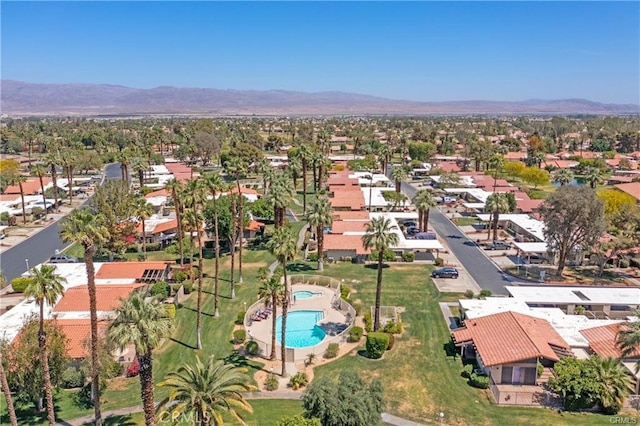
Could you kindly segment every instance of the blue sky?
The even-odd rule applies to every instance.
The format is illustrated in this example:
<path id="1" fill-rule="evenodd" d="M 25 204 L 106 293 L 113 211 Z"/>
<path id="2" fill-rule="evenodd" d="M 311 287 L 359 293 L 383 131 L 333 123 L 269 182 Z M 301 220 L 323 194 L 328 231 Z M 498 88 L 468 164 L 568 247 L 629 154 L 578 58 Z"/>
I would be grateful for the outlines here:
<path id="1" fill-rule="evenodd" d="M 214 2 L 1 2 L 1 78 L 40 83 L 108 83 L 140 88 L 167 86 L 236 89 L 356 92 L 390 98 L 423 101 L 466 100 L 509 100 L 579 98 L 616 103 L 640 103 L 640 2 Z"/>

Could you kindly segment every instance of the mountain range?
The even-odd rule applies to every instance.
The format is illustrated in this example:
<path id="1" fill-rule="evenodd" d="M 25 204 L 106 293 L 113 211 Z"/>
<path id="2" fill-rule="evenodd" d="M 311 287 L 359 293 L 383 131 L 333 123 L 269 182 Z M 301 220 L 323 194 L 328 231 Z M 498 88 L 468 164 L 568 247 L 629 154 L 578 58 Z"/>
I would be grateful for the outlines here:
<path id="1" fill-rule="evenodd" d="M 345 92 L 319 92 L 315 93 L 275 90 L 228 90 L 205 88 L 184 88 L 163 86 L 151 89 L 139 89 L 116 85 L 98 84 L 39 84 L 9 80 L 0 80 L 0 106 L 2 114 L 9 116 L 78 115 L 90 116 L 105 115 L 161 114 L 166 115 L 404 115 L 475 115 L 479 114 L 500 115 L 522 115 L 526 114 L 557 115 L 582 114 L 607 115 L 640 114 L 640 104 L 607 104 L 581 99 L 541 100 L 537 99 L 516 102 L 502 101 L 472 101 L 422 102 L 399 100 Z"/>

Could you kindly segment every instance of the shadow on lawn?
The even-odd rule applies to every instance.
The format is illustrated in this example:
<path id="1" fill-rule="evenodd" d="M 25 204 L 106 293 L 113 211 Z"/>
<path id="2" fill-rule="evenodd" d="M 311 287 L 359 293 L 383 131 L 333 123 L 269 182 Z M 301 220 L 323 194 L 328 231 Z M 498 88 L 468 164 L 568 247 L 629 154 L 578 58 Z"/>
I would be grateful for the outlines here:
<path id="1" fill-rule="evenodd" d="M 297 263 L 292 263 L 287 265 L 287 271 L 292 272 L 300 272 L 311 271 L 315 271 L 315 268 L 314 268 L 309 265 L 304 263 L 300 263 L 296 262 Z"/>
<path id="2" fill-rule="evenodd" d="M 102 420 L 102 426 L 135 426 L 138 424 L 130 419 L 130 415 L 112 415 L 107 417 Z M 94 424 L 90 422 L 89 423 L 84 424 L 88 426 Z"/>
<path id="3" fill-rule="evenodd" d="M 178 344 L 190 349 L 196 350 L 198 348 L 195 346 L 193 346 L 185 342 L 183 342 L 172 337 L 170 340 Z"/>

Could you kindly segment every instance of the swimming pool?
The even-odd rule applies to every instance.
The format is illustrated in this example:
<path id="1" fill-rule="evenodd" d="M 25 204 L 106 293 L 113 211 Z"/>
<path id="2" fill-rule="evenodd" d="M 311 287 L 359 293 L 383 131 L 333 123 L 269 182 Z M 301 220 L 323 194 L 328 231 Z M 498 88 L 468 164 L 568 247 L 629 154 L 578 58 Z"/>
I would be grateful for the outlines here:
<path id="1" fill-rule="evenodd" d="M 302 300 L 311 298 L 317 296 L 322 295 L 322 293 L 303 290 L 304 291 L 297 291 L 293 292 L 293 296 L 294 300 Z"/>
<path id="2" fill-rule="evenodd" d="M 322 311 L 302 310 L 289 312 L 287 316 L 286 339 L 286 347 L 300 348 L 314 346 L 320 343 L 326 335 L 325 331 L 317 325 L 317 322 L 323 319 L 324 315 Z M 281 343 L 282 321 L 282 315 L 276 319 L 276 340 Z"/>

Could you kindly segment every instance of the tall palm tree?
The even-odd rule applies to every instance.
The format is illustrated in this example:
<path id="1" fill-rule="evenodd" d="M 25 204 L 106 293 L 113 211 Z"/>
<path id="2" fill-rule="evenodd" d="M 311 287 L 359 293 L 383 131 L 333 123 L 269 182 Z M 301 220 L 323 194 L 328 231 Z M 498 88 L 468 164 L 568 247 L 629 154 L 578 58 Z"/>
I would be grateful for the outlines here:
<path id="1" fill-rule="evenodd" d="M 618 332 L 616 339 L 616 344 L 621 349 L 621 358 L 634 357 L 640 357 L 640 310 L 636 310 L 634 313 L 636 320 L 623 323 Z M 636 372 L 640 372 L 640 358 L 636 364 L 635 368 Z"/>
<path id="2" fill-rule="evenodd" d="M 45 221 L 47 217 L 47 207 L 46 196 L 44 188 L 43 177 L 48 173 L 45 167 L 41 165 L 35 165 L 31 170 L 31 175 L 38 177 L 40 185 L 43 201 L 44 217 Z"/>
<path id="3" fill-rule="evenodd" d="M 287 281 L 287 263 L 295 258 L 297 251 L 297 246 L 296 235 L 292 232 L 291 227 L 282 227 L 275 231 L 272 237 L 267 244 L 267 248 L 276 258 L 282 267 L 284 283 L 285 287 L 282 304 L 282 320 L 281 343 L 281 351 L 282 365 L 281 376 L 286 378 L 286 322 L 290 296 L 290 285 Z"/>
<path id="4" fill-rule="evenodd" d="M 401 182 L 405 180 L 409 176 L 407 169 L 403 166 L 397 165 L 392 168 L 391 174 L 391 179 L 395 181 L 395 190 L 398 194 L 401 190 Z"/>
<path id="5" fill-rule="evenodd" d="M 97 250 L 97 245 L 107 240 L 110 231 L 105 227 L 102 215 L 87 208 L 81 208 L 75 210 L 60 223 L 60 234 L 63 240 L 72 242 L 81 245 L 84 250 L 84 260 L 86 268 L 88 286 L 90 315 L 91 364 L 92 376 L 91 382 L 92 386 L 92 397 L 94 405 L 95 424 L 100 426 L 102 421 L 100 407 L 99 376 L 100 372 L 99 355 L 99 345 L 95 275 L 95 269 L 93 259 Z"/>
<path id="6" fill-rule="evenodd" d="M 172 329 L 172 321 L 168 314 L 167 305 L 158 303 L 158 298 L 147 298 L 143 292 L 134 292 L 115 309 L 116 318 L 110 325 L 108 331 L 108 338 L 118 347 L 122 350 L 128 345 L 133 344 L 135 348 L 136 356 L 139 366 L 139 373 L 141 388 L 141 396 L 145 417 L 145 425 L 150 426 L 156 425 L 154 392 L 152 351 L 158 347 L 163 339 L 170 336 Z"/>
<path id="7" fill-rule="evenodd" d="M 23 218 L 23 223 L 26 224 L 26 206 L 24 196 L 24 191 L 23 184 L 26 180 L 26 177 L 19 172 L 15 172 L 10 174 L 8 180 L 10 184 L 18 186 L 21 198 L 21 203 Z"/>
<path id="8" fill-rule="evenodd" d="M 586 167 L 584 174 L 584 178 L 591 188 L 595 189 L 598 184 L 602 182 L 602 171 L 597 167 Z"/>
<path id="9" fill-rule="evenodd" d="M 427 190 L 423 189 L 418 191 L 414 197 L 412 201 L 418 211 L 419 218 L 418 219 L 418 226 L 420 231 L 428 231 L 428 224 L 430 213 L 430 208 L 435 207 L 437 204 L 431 192 Z"/>
<path id="10" fill-rule="evenodd" d="M 178 232 L 178 238 L 180 257 L 180 264 L 182 268 L 184 265 L 184 248 L 183 239 L 184 235 L 182 227 L 182 205 L 181 198 L 183 193 L 184 187 L 180 181 L 174 179 L 169 181 L 166 185 L 167 190 L 171 191 L 173 203 L 175 208 Z"/>
<path id="11" fill-rule="evenodd" d="M 212 197 L 212 201 L 214 218 L 213 230 L 214 234 L 215 252 L 214 277 L 214 317 L 219 317 L 219 262 L 220 252 L 219 223 L 219 219 L 217 205 L 217 197 L 226 190 L 226 185 L 223 181 L 220 175 L 216 173 L 212 173 L 205 176 L 204 184 L 209 191 Z"/>
<path id="12" fill-rule="evenodd" d="M 145 223 L 146 219 L 150 218 L 154 213 L 153 206 L 147 202 L 146 198 L 136 198 L 132 206 L 132 214 L 140 220 L 142 228 L 142 241 L 144 258 L 146 259 L 147 252 L 146 251 L 146 243 L 147 239 L 145 229 Z"/>
<path id="13" fill-rule="evenodd" d="M 376 297 L 375 304 L 374 327 L 374 331 L 378 330 L 380 326 L 380 314 L 382 283 L 382 277 L 384 253 L 389 247 L 399 244 L 399 237 L 394 231 L 398 229 L 397 226 L 393 225 L 390 219 L 383 217 L 378 217 L 371 220 L 366 227 L 366 233 L 362 237 L 362 242 L 365 249 L 375 248 L 378 254 L 377 277 Z"/>
<path id="14" fill-rule="evenodd" d="M 490 237 L 491 230 L 493 229 L 493 241 L 497 240 L 497 232 L 499 217 L 500 214 L 508 212 L 510 207 L 507 197 L 505 193 L 491 193 L 487 198 L 485 205 L 485 211 L 490 213 L 490 222 L 488 238 Z"/>
<path id="15" fill-rule="evenodd" d="M 332 224 L 333 220 L 333 210 L 326 196 L 320 196 L 310 205 L 310 210 L 307 214 L 307 219 L 310 225 L 316 228 L 316 237 L 318 252 L 318 270 L 323 272 L 323 251 L 324 231 L 324 227 Z"/>
<path id="16" fill-rule="evenodd" d="M 57 274 L 55 265 L 45 265 L 38 268 L 32 268 L 31 273 L 33 278 L 26 287 L 24 293 L 25 297 L 34 299 L 39 308 L 39 321 L 38 340 L 40 352 L 40 356 L 43 372 L 43 381 L 46 400 L 48 421 L 50 426 L 55 426 L 55 415 L 50 374 L 48 360 L 47 337 L 44 328 L 44 308 L 45 302 L 48 306 L 52 307 L 60 296 L 64 293 L 63 283 L 67 280 Z"/>
<path id="17" fill-rule="evenodd" d="M 622 408 L 623 402 L 633 388 L 633 380 L 619 360 L 611 357 L 607 358 L 602 358 L 599 356 L 591 356 L 588 361 L 594 369 L 595 373 L 595 380 L 602 385 L 602 390 L 599 396 L 600 405 L 603 411 L 615 414 Z"/>
<path id="18" fill-rule="evenodd" d="M 117 154 L 116 159 L 120 162 L 121 174 L 121 178 L 124 182 L 129 183 L 130 178 L 129 169 L 129 165 L 131 162 L 132 154 L 129 150 L 125 149 Z"/>
<path id="19" fill-rule="evenodd" d="M 285 221 L 286 209 L 287 207 L 293 199 L 294 195 L 294 189 L 284 173 L 280 173 L 275 175 L 271 183 L 268 191 L 265 197 L 266 201 L 273 205 L 274 213 L 274 224 L 276 229 L 278 229 L 284 225 Z"/>
<path id="20" fill-rule="evenodd" d="M 133 157 L 132 164 L 132 168 L 137 174 L 140 188 L 144 187 L 144 181 L 145 173 L 149 168 L 149 161 L 145 158 L 141 156 Z"/>
<path id="21" fill-rule="evenodd" d="M 173 414 L 195 419 L 195 424 L 201 426 L 224 426 L 222 413 L 228 413 L 244 426 L 246 423 L 238 411 L 254 412 L 251 406 L 244 398 L 243 393 L 251 391 L 256 388 L 250 384 L 250 378 L 246 373 L 246 369 L 237 367 L 232 364 L 225 364 L 223 360 L 216 361 L 213 356 L 209 357 L 205 366 L 197 355 L 195 365 L 183 364 L 176 372 L 170 372 L 165 380 L 157 385 L 171 387 L 169 396 L 160 403 L 159 409 L 170 408 Z"/>
<path id="22" fill-rule="evenodd" d="M 307 182 L 307 174 L 309 163 L 312 158 L 312 153 L 308 145 L 304 142 L 300 144 L 298 152 L 302 167 L 303 191 L 302 189 L 303 199 L 303 214 L 306 213 L 306 204 Z"/>
<path id="23" fill-rule="evenodd" d="M 555 183 L 559 184 L 561 186 L 570 185 L 574 178 L 574 174 L 568 169 L 560 169 L 554 173 L 553 176 L 552 181 Z"/>
<path id="24" fill-rule="evenodd" d="M 242 272 L 242 252 L 244 236 L 244 213 L 243 209 L 244 201 L 244 197 L 242 194 L 240 182 L 240 177 L 247 173 L 248 166 L 241 157 L 236 156 L 232 158 L 224 164 L 228 174 L 229 172 L 234 178 L 236 183 L 236 187 L 239 195 L 237 205 L 238 214 L 237 219 L 238 234 L 240 239 L 239 246 L 238 259 L 239 267 L 238 282 L 240 285 L 243 281 Z"/>
<path id="25" fill-rule="evenodd" d="M 76 165 L 76 156 L 70 148 L 66 148 L 61 157 L 61 166 L 62 166 L 67 179 L 67 188 L 69 200 L 69 204 L 71 205 L 73 200 L 73 172 Z"/>
<path id="26" fill-rule="evenodd" d="M 7 406 L 7 409 L 11 426 L 18 426 L 17 417 L 15 412 L 15 408 L 13 403 L 13 399 L 11 395 L 11 391 L 8 384 L 4 368 L 2 350 L 0 350 L 0 386 L 5 398 Z"/>
<path id="27" fill-rule="evenodd" d="M 259 297 L 264 301 L 265 305 L 272 308 L 272 339 L 270 359 L 273 360 L 276 358 L 276 335 L 277 313 L 277 306 L 280 302 L 282 300 L 284 289 L 280 276 L 273 276 L 273 277 L 263 280 L 263 283 L 259 290 Z"/>
<path id="28" fill-rule="evenodd" d="M 53 190 L 54 200 L 55 206 L 54 207 L 56 212 L 59 212 L 58 199 L 57 171 L 57 167 L 60 163 L 59 154 L 58 152 L 51 152 L 44 157 L 44 162 L 45 166 L 49 168 L 51 174 L 53 186 Z"/>

